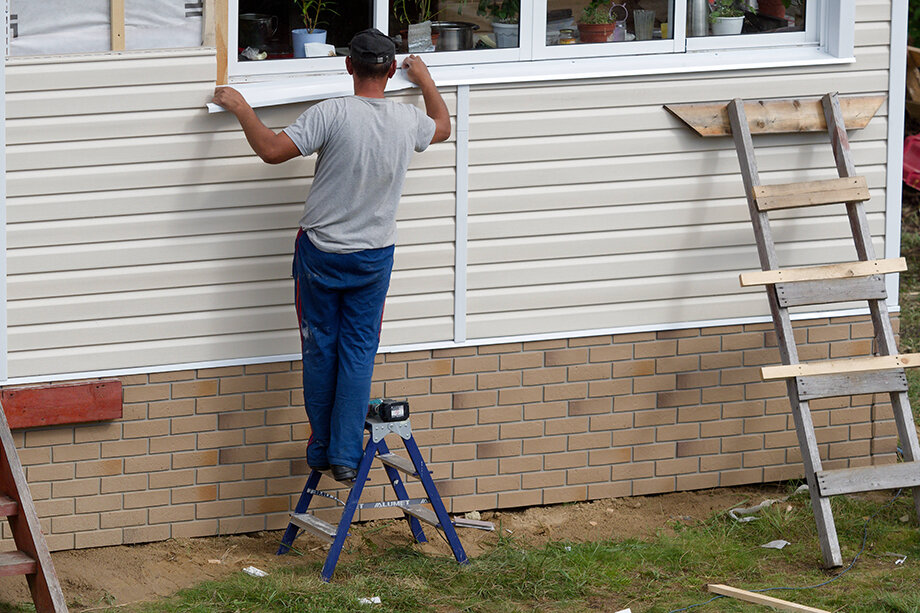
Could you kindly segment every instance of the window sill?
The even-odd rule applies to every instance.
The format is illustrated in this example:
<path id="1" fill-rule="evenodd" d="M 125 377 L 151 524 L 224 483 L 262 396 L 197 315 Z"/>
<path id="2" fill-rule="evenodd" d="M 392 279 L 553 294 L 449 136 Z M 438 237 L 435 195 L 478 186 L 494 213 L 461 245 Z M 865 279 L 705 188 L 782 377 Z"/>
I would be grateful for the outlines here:
<path id="1" fill-rule="evenodd" d="M 430 67 L 430 72 L 440 88 L 462 85 L 485 85 L 659 75 L 671 76 L 693 73 L 846 64 L 856 61 L 853 57 L 835 57 L 815 47 L 740 49 L 641 56 L 540 60 L 522 62 Z M 344 73 L 327 73 L 308 76 L 296 76 L 258 82 L 249 81 L 231 83 L 254 108 L 301 102 L 350 95 L 352 91 L 351 77 Z M 399 72 L 386 88 L 389 93 L 413 87 Z M 221 112 L 223 108 L 208 103 L 209 112 Z"/>

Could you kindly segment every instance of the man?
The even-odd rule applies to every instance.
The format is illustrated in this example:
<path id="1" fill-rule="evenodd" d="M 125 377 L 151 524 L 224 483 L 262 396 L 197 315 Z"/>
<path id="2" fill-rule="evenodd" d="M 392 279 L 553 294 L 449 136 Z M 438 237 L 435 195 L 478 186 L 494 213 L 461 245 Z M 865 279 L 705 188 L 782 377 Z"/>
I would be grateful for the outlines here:
<path id="1" fill-rule="evenodd" d="M 395 215 L 411 154 L 450 137 L 450 114 L 423 61 L 413 54 L 402 63 L 407 77 L 421 89 L 427 112 L 384 98 L 384 88 L 397 69 L 394 42 L 376 29 L 361 31 L 352 39 L 345 67 L 353 79 L 354 96 L 326 100 L 310 108 L 279 134 L 264 126 L 240 94 L 228 86 L 216 89 L 213 101 L 236 115 L 253 150 L 266 162 L 274 164 L 318 152 L 316 170 L 296 239 L 293 269 L 296 303 L 302 341 L 304 396 L 312 433 L 307 449 L 307 463 L 316 470 L 331 469 L 335 480 L 351 482 L 362 454 L 363 428 L 368 405 L 374 359 L 378 346 L 384 302 L 389 283 L 396 233 Z"/>

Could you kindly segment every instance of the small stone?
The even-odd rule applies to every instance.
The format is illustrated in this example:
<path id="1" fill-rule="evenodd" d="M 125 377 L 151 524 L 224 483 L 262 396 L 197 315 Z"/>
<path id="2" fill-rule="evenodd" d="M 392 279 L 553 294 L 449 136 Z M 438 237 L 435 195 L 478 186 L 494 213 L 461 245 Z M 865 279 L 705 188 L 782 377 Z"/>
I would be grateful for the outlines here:
<path id="1" fill-rule="evenodd" d="M 471 511 L 464 514 L 465 519 L 474 520 L 478 521 L 481 520 L 481 516 L 480 512 L 476 511 Z"/>
<path id="2" fill-rule="evenodd" d="M 904 515 L 899 518 L 899 521 L 903 523 L 907 523 L 909 521 L 909 517 L 908 515 Z"/>
<path id="3" fill-rule="evenodd" d="M 598 522 L 594 521 L 589 521 L 589 525 L 593 526 L 597 526 L 598 524 Z"/>

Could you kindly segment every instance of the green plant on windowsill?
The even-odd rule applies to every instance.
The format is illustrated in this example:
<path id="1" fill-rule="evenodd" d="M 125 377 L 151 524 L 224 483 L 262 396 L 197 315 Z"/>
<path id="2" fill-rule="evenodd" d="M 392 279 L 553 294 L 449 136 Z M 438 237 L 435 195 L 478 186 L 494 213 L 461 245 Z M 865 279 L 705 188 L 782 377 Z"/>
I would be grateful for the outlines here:
<path id="1" fill-rule="evenodd" d="M 520 10 L 520 0 L 479 0 L 477 12 L 478 15 L 490 17 L 493 22 L 509 24 L 518 23 Z"/>
<path id="2" fill-rule="evenodd" d="M 585 6 L 582 12 L 580 23 L 591 25 L 608 24 L 617 22 L 616 15 L 611 12 L 612 5 L 610 0 L 591 0 L 587 6 Z"/>
<path id="3" fill-rule="evenodd" d="M 294 0 L 294 3 L 297 7 L 301 15 L 305 28 L 311 33 L 325 23 L 320 18 L 322 13 L 338 15 L 334 8 L 332 8 L 335 4 L 334 0 Z"/>
<path id="4" fill-rule="evenodd" d="M 715 0 L 709 15 L 709 22 L 714 23 L 721 18 L 732 18 L 743 17 L 746 11 L 754 11 L 753 7 L 745 2 L 740 2 L 737 0 Z"/>
<path id="5" fill-rule="evenodd" d="M 421 23 L 434 20 L 440 11 L 435 9 L 436 0 L 393 0 L 393 13 L 398 22 L 402 24 Z M 413 21 L 413 17 L 410 16 L 413 6 L 417 11 L 417 20 Z"/>

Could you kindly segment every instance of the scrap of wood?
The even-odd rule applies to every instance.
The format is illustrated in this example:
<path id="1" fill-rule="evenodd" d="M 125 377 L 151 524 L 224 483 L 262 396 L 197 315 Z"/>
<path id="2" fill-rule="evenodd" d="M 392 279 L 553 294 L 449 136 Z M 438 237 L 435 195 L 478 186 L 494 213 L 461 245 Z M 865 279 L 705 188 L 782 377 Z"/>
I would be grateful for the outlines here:
<path id="1" fill-rule="evenodd" d="M 753 186 L 752 191 L 758 211 L 764 211 L 839 203 L 862 202 L 871 199 L 865 176 L 856 176 L 826 180 L 795 183 Z"/>
<path id="2" fill-rule="evenodd" d="M 814 132 L 827 132 L 827 126 L 821 98 L 747 101 L 743 104 L 751 134 Z M 700 136 L 707 137 L 727 136 L 732 134 L 726 102 L 663 105 L 665 109 L 683 121 Z M 839 100 L 847 129 L 862 129 L 867 125 L 885 100 L 885 96 L 840 96 Z"/>
<path id="3" fill-rule="evenodd" d="M 710 592 L 761 605 L 768 606 L 777 610 L 790 611 L 800 613 L 830 613 L 829 611 L 807 606 L 757 593 L 719 584 L 710 584 L 706 586 Z"/>
<path id="4" fill-rule="evenodd" d="M 785 365 L 761 367 L 761 375 L 763 380 L 770 380 L 817 375 L 839 374 L 851 372 L 858 372 L 877 371 L 920 366 L 920 354 L 907 354 L 831 360 Z"/>
<path id="5" fill-rule="evenodd" d="M 821 496 L 828 496 L 868 491 L 914 487 L 920 486 L 920 460 L 895 464 L 879 465 L 842 469 L 815 471 L 818 487 Z"/>
<path id="6" fill-rule="evenodd" d="M 110 21 L 111 51 L 121 51 L 125 50 L 125 9 L 124 0 L 110 0 Z"/>
<path id="7" fill-rule="evenodd" d="M 215 5 L 213 13 L 215 21 L 216 65 L 217 63 L 216 82 L 217 85 L 226 85 L 228 82 L 228 17 L 229 13 L 228 4 L 228 0 L 215 0 Z"/>
<path id="8" fill-rule="evenodd" d="M 215 0 L 204 0 L 202 7 L 202 46 L 207 47 L 214 47 L 216 44 L 216 33 L 215 28 L 216 24 L 215 13 Z"/>
<path id="9" fill-rule="evenodd" d="M 907 268 L 906 259 L 901 258 L 861 261 L 818 266 L 760 271 L 741 273 L 739 277 L 741 286 L 768 285 L 782 283 L 802 281 L 813 281 L 833 279 L 842 279 L 905 271 Z"/>

